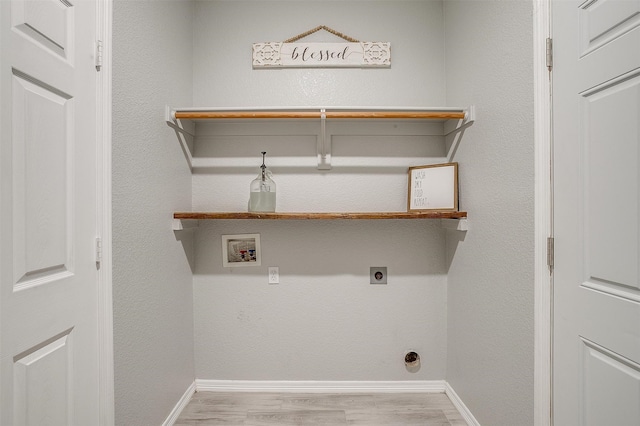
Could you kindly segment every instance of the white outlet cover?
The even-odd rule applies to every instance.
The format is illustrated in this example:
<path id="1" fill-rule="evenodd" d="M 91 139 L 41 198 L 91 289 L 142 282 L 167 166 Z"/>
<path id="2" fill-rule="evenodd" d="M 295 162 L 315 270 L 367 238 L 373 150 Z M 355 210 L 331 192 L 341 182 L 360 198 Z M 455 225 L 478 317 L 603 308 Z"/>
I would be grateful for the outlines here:
<path id="1" fill-rule="evenodd" d="M 269 267 L 268 270 L 268 280 L 269 284 L 278 284 L 279 282 L 279 267 Z"/>

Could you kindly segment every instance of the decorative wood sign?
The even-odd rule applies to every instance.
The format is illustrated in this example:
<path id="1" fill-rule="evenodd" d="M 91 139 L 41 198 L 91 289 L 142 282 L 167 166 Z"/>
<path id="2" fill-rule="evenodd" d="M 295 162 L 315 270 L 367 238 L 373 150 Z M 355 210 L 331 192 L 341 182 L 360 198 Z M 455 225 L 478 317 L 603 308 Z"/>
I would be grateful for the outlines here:
<path id="1" fill-rule="evenodd" d="M 361 42 L 329 28 L 325 26 L 321 26 L 283 42 L 253 43 L 253 68 L 295 68 L 310 67 L 314 68 L 341 67 L 359 68 L 364 67 L 391 67 L 390 42 Z M 294 42 L 322 29 L 347 40 L 347 43 L 321 43 L 317 42 L 303 43 Z"/>
<path id="2" fill-rule="evenodd" d="M 410 167 L 408 173 L 408 212 L 433 210 L 442 211 L 458 211 L 458 182 L 457 163 L 446 163 L 444 164 Z"/>

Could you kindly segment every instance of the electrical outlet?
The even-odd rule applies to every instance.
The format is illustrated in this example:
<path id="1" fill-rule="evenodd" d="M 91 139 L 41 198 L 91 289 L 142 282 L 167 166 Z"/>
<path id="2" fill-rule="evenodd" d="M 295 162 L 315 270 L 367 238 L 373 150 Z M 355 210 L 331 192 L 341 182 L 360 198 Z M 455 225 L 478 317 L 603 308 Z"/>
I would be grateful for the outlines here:
<path id="1" fill-rule="evenodd" d="M 269 284 L 279 284 L 279 267 L 269 267 L 268 270 L 268 280 Z"/>
<path id="2" fill-rule="evenodd" d="M 387 267 L 370 267 L 370 284 L 387 284 Z"/>

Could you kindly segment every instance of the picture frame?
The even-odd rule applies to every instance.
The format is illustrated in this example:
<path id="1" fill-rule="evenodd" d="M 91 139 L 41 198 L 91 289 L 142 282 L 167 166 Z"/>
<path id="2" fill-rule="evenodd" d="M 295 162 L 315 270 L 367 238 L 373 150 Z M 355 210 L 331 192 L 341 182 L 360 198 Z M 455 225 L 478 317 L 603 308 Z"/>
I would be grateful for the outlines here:
<path id="1" fill-rule="evenodd" d="M 409 167 L 408 172 L 408 193 L 407 212 L 433 211 L 458 211 L 458 163 L 444 163 L 438 164 Z"/>
<path id="2" fill-rule="evenodd" d="M 222 235 L 222 255 L 223 267 L 240 267 L 261 266 L 261 260 L 260 234 L 236 234 L 232 235 Z"/>

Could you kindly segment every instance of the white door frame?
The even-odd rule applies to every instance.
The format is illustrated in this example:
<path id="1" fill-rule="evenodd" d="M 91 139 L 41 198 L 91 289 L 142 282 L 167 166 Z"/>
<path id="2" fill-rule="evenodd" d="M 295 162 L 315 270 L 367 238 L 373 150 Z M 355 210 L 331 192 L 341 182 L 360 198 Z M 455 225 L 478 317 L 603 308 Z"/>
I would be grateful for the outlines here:
<path id="1" fill-rule="evenodd" d="M 112 172 L 111 161 L 112 139 L 111 135 L 112 131 L 112 0 L 97 0 L 97 20 L 96 39 L 102 41 L 102 63 L 97 82 L 97 129 L 96 134 L 100 159 L 97 172 L 98 208 L 97 228 L 101 238 L 101 259 L 98 277 L 98 333 L 99 355 L 99 413 L 100 425 L 115 425 L 114 397 L 113 317 L 112 290 L 112 188 L 111 184 Z"/>
<path id="2" fill-rule="evenodd" d="M 552 277 L 547 262 L 547 238 L 553 235 L 552 214 L 553 210 L 552 173 L 552 153 L 551 88 L 550 75 L 547 68 L 547 48 L 546 39 L 551 36 L 550 13 L 551 0 L 533 0 L 534 14 L 533 30 L 534 80 L 534 133 L 535 167 L 535 233 L 534 328 L 534 425 L 539 426 L 547 426 L 552 425 L 552 314 Z"/>

